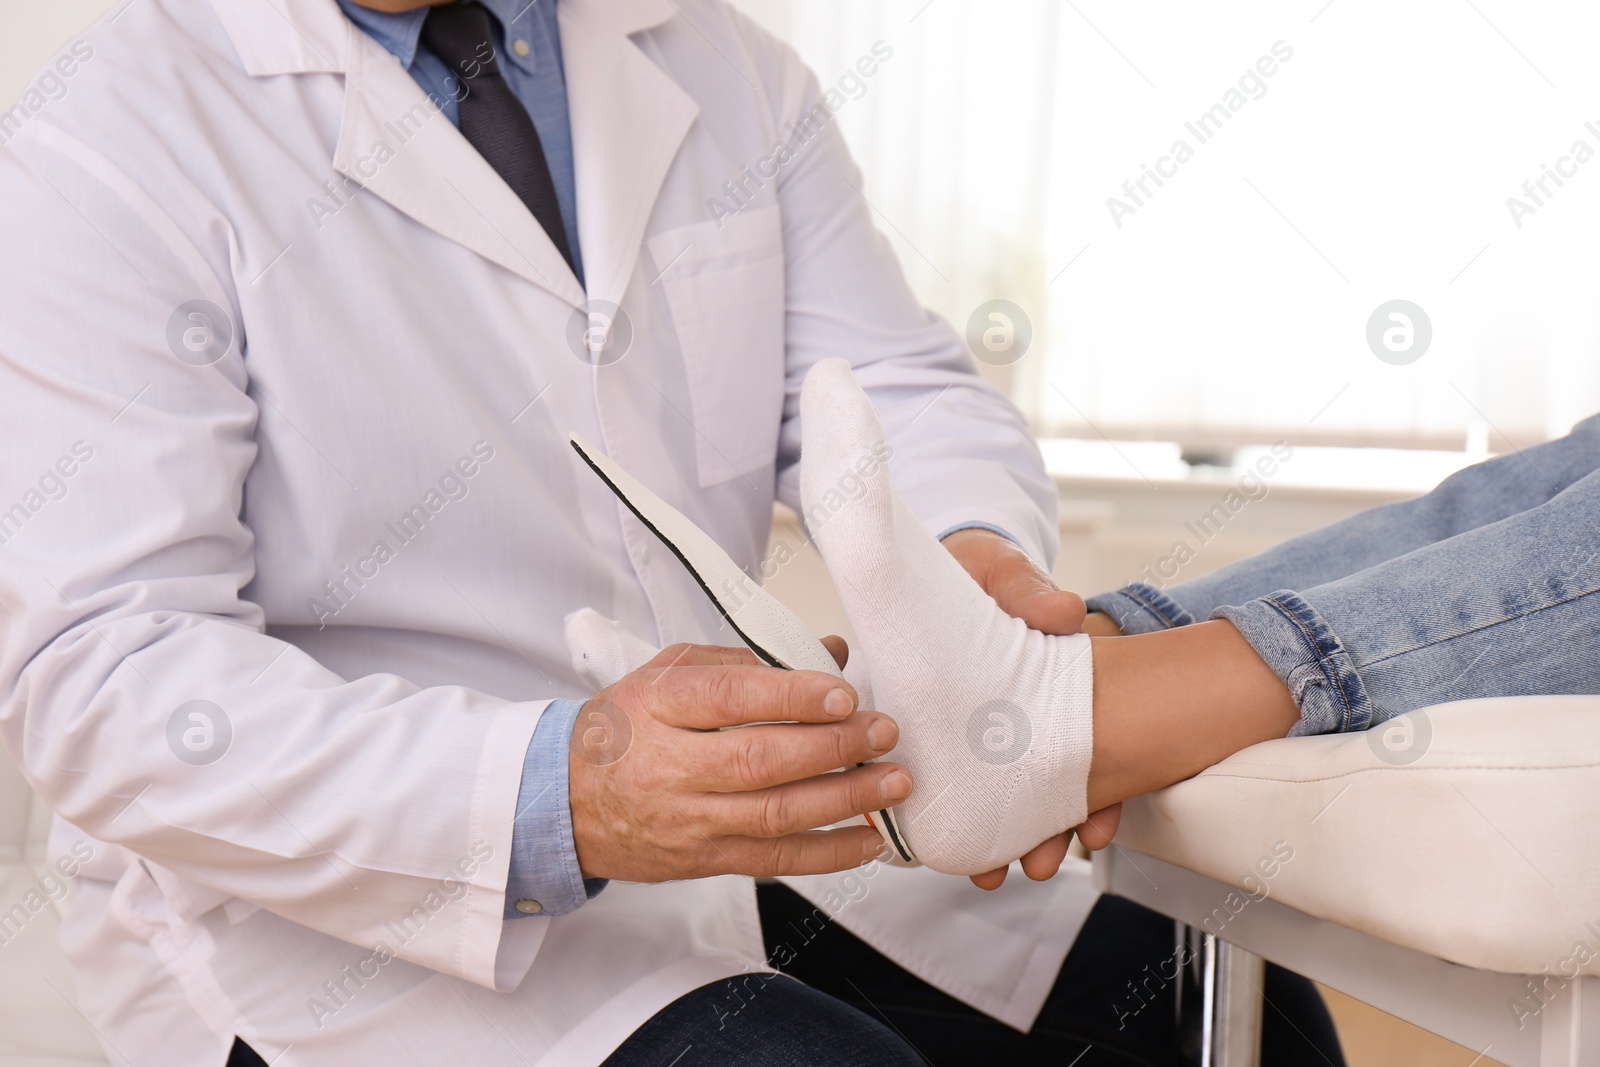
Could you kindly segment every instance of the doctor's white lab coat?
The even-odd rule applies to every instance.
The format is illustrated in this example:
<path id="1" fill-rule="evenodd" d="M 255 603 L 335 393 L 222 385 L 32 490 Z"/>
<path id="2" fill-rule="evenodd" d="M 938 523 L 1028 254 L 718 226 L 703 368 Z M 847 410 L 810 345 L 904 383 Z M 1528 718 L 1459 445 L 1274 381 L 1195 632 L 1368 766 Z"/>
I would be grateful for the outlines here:
<path id="1" fill-rule="evenodd" d="M 654 886 L 615 884 L 569 916 L 503 919 L 504 892 L 524 751 L 549 699 L 586 696 L 562 645 L 562 617 L 590 605 L 647 638 L 736 643 L 684 570 L 576 459 L 565 436 L 579 430 L 708 531 L 752 574 L 762 565 L 773 498 L 796 502 L 799 382 L 816 359 L 846 356 L 886 417 L 898 487 L 933 531 L 976 519 L 1008 529 L 1042 562 L 1055 548 L 1053 488 L 1016 410 L 974 376 L 954 331 L 917 305 L 881 235 L 818 86 L 790 51 L 714 0 L 560 0 L 560 23 L 571 109 L 586 293 L 523 205 L 386 51 L 350 24 L 331 0 L 135 0 L 78 42 L 64 86 L 0 123 L 0 428 L 0 726 L 7 749 L 60 815 L 54 845 L 92 849 L 64 935 L 83 1008 L 119 1063 L 220 1064 L 235 1033 L 280 1064 L 597 1062 L 658 1009 L 694 987 L 763 965 L 752 882 L 742 876 Z M 1093 896 L 1079 877 L 984 896 L 959 878 L 874 867 L 871 878 L 797 880 L 829 912 L 919 974 L 1016 1026 L 1030 1024 Z M 610 322 L 600 357 L 583 359 L 585 331 Z"/>

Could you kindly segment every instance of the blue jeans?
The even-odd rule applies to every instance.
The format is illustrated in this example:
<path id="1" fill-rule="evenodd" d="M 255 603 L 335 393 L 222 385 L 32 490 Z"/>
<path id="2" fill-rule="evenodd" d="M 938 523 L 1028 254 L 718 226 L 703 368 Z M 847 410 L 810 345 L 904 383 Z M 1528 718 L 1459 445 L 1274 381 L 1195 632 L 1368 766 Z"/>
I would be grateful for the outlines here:
<path id="1" fill-rule="evenodd" d="M 1141 582 L 1089 600 L 1089 607 L 1108 614 L 1126 634 L 1145 633 L 1215 617 L 1229 620 L 1286 685 L 1302 713 L 1290 736 L 1363 730 L 1396 715 L 1428 705 L 1475 697 L 1600 693 L 1600 660 L 1586 638 L 1600 630 L 1600 415 L 1581 422 L 1567 437 L 1460 470 L 1423 497 L 1369 510 L 1198 579 L 1161 590 Z"/>

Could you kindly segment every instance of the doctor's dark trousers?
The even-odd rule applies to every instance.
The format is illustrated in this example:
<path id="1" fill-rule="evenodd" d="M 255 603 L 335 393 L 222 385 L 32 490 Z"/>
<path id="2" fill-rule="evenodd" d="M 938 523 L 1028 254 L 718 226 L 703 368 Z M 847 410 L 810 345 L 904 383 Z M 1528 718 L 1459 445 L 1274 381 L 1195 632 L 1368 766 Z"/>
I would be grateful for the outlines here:
<path id="1" fill-rule="evenodd" d="M 1172 921 L 1129 901 L 1103 896 L 1087 920 L 1030 1034 L 1021 1033 L 970 1008 L 915 977 L 843 929 L 793 891 L 775 883 L 757 887 L 768 955 L 791 961 L 784 971 L 793 977 L 752 975 L 699 988 L 657 1013 L 606 1060 L 604 1067 L 923 1067 L 1070 1067 L 1107 1066 L 1173 1067 L 1198 1060 L 1197 996 L 1180 1015 L 1180 968 L 1173 966 L 1175 941 Z M 1261 1062 L 1264 1067 L 1312 1064 L 1344 1067 L 1332 1020 L 1311 982 L 1269 965 Z M 264 1062 L 240 1041 L 235 1047 L 228 1067 L 257 1067 Z"/>

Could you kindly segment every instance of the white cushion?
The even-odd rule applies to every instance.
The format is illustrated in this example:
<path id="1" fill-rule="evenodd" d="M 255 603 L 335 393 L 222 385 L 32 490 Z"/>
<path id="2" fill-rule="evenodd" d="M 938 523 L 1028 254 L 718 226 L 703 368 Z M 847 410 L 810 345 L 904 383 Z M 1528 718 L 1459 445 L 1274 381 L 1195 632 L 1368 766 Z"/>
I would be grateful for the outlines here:
<path id="1" fill-rule="evenodd" d="M 1435 706 L 1363 733 L 1277 740 L 1254 746 L 1185 782 L 1127 803 L 1117 843 L 1368 934 L 1464 965 L 1509 973 L 1600 973 L 1600 697 L 1520 697 L 1467 701 Z"/>

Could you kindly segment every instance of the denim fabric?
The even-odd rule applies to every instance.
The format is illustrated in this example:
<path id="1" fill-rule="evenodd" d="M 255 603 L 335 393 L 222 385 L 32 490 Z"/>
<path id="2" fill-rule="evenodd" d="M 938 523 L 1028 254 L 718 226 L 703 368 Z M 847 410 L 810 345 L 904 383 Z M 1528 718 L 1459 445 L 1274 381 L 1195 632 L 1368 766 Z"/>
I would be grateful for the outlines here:
<path id="1" fill-rule="evenodd" d="M 1146 583 L 1135 582 L 1117 591 L 1090 598 L 1085 602 L 1091 612 L 1100 612 L 1109 616 L 1125 634 L 1147 633 L 1191 624 L 1198 620 L 1164 591 Z"/>
<path id="2" fill-rule="evenodd" d="M 1203 577 L 1162 590 L 1139 584 L 1089 599 L 1090 609 L 1107 613 L 1128 633 L 1149 632 L 1203 618 L 1228 618 L 1288 686 L 1302 711 L 1292 735 L 1358 730 L 1425 705 L 1476 697 L 1600 692 L 1600 656 L 1571 646 L 1567 635 L 1600 631 L 1600 473 L 1600 415 L 1583 421 L 1565 438 L 1493 459 L 1458 472 L 1424 497 L 1375 508 Z"/>
<path id="3" fill-rule="evenodd" d="M 1237 607 L 1227 606 L 1217 609 L 1214 616 L 1228 619 L 1281 678 L 1300 710 L 1300 719 L 1291 730 L 1289 736 L 1365 730 L 1378 720 L 1356 661 L 1324 619 L 1303 598 L 1286 589 Z"/>

